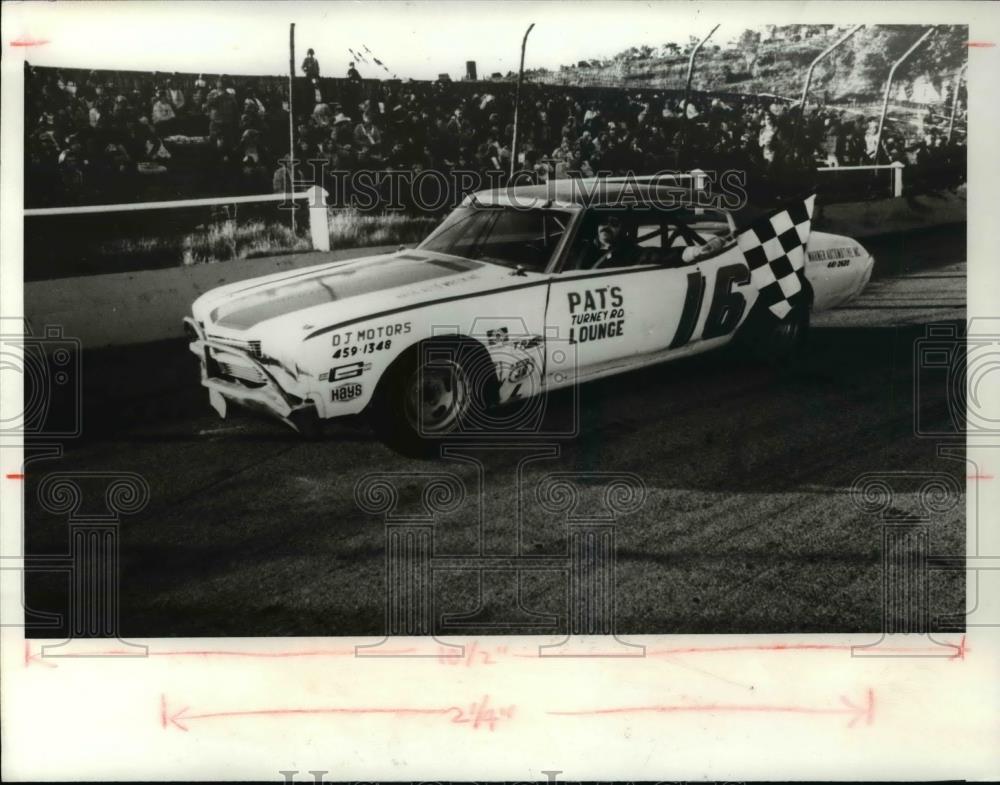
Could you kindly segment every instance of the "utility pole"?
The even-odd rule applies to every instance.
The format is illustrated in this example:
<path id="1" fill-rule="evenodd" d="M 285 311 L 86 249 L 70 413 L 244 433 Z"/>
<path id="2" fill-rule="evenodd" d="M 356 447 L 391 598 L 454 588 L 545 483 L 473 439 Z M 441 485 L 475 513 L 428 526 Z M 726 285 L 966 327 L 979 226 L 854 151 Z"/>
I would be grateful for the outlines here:
<path id="1" fill-rule="evenodd" d="M 711 37 L 720 25 L 716 24 L 708 34 L 693 48 L 689 58 L 686 81 L 683 109 L 684 118 L 686 119 L 689 102 L 693 73 L 695 59 L 697 54 L 703 46 Z"/>
<path id="2" fill-rule="evenodd" d="M 952 139 L 955 121 L 959 100 L 959 94 L 965 71 L 967 67 L 967 63 L 958 69 L 955 76 L 952 100 L 952 104 L 948 128 L 947 138 L 947 142 L 950 143 Z"/>
<path id="3" fill-rule="evenodd" d="M 922 44 L 926 41 L 935 30 L 935 27 L 929 27 L 924 33 L 891 67 L 886 83 L 876 141 L 875 163 L 878 163 L 878 158 L 881 153 L 881 143 L 884 125 L 886 119 L 891 88 L 897 68 Z"/>
<path id="4" fill-rule="evenodd" d="M 519 71 L 517 80 L 515 96 L 514 113 L 514 126 L 511 152 L 510 175 L 512 178 L 517 167 L 518 144 L 519 130 L 519 112 L 520 96 L 523 78 L 526 43 L 529 35 L 535 25 L 531 23 L 525 33 L 522 42 Z"/>
<path id="5" fill-rule="evenodd" d="M 809 91 L 814 70 L 817 64 L 859 31 L 865 26 L 860 23 L 839 38 L 832 44 L 824 50 L 813 60 L 808 69 L 800 102 L 799 113 L 800 118 L 804 116 Z"/>
<path id="6" fill-rule="evenodd" d="M 290 192 L 294 193 L 295 183 L 294 170 L 294 160 L 295 152 L 294 133 L 295 129 L 293 103 L 295 68 L 295 23 L 291 23 L 289 37 L 289 74 L 288 85 L 289 145 L 288 178 Z M 291 229 L 294 237 L 296 227 L 294 200 L 291 212 Z"/>

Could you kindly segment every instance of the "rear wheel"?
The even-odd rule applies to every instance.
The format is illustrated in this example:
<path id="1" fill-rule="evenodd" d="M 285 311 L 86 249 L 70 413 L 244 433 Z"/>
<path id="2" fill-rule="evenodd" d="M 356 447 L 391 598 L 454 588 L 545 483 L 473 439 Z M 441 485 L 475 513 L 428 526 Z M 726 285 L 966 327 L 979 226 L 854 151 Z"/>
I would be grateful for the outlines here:
<path id="1" fill-rule="evenodd" d="M 754 359 L 772 366 L 783 367 L 794 364 L 801 356 L 807 336 L 809 324 L 809 309 L 801 305 L 780 320 L 768 312 L 763 312 L 740 333 L 740 342 Z"/>

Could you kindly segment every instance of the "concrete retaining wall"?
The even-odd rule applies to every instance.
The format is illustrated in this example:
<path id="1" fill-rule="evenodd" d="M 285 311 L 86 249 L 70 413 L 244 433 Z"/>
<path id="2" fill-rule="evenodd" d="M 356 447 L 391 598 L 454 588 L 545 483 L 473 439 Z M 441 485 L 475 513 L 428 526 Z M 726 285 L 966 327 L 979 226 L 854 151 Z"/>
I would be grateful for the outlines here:
<path id="1" fill-rule="evenodd" d="M 130 345 L 184 336 L 182 318 L 190 313 L 190 305 L 201 294 L 220 285 L 276 272 L 394 251 L 397 245 L 367 248 L 305 253 L 166 269 L 31 282 L 25 284 L 25 314 L 36 334 L 41 332 L 46 325 L 61 325 L 65 336 L 80 339 L 85 349 Z"/>

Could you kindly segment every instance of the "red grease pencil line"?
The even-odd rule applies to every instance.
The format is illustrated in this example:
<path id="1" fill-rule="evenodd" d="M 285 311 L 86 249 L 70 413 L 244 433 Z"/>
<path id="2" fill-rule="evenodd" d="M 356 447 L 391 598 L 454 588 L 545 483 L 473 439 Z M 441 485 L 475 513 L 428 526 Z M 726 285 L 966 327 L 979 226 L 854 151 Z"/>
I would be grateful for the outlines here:
<path id="1" fill-rule="evenodd" d="M 770 652 L 815 651 L 850 651 L 861 646 L 857 644 L 794 644 L 774 643 L 776 644 L 735 645 L 708 647 L 684 647 L 648 650 L 646 656 L 669 656 L 687 654 L 705 654 L 749 651 Z M 940 647 L 927 647 L 923 649 L 900 647 L 879 646 L 879 653 L 895 653 L 916 655 L 922 652 L 933 654 L 940 653 Z M 966 644 L 966 638 L 964 635 L 958 643 L 943 643 L 956 651 L 947 659 L 964 659 L 969 650 Z"/>
<path id="2" fill-rule="evenodd" d="M 864 702 L 860 706 L 841 695 L 839 700 L 843 707 L 813 707 L 797 705 L 741 704 L 665 704 L 642 706 L 626 706 L 546 712 L 555 716 L 600 716 L 649 713 L 668 714 L 672 713 L 761 714 L 834 715 L 847 715 L 851 717 L 850 728 L 863 719 L 868 726 L 874 722 L 875 698 L 874 689 L 868 688 Z"/>
<path id="3" fill-rule="evenodd" d="M 424 708 L 420 707 L 276 707 L 254 709 L 205 712 L 192 714 L 187 706 L 177 710 L 168 710 L 166 696 L 161 694 L 160 707 L 160 720 L 162 729 L 174 727 L 186 732 L 189 724 L 196 721 L 256 717 L 269 717 L 273 718 L 332 715 L 376 715 L 401 717 L 414 716 L 441 716 L 452 715 L 452 723 L 468 723 L 474 728 L 482 726 L 494 730 L 498 719 L 508 719 L 513 716 L 514 706 L 496 709 L 489 706 L 489 696 L 484 696 L 481 701 L 473 702 L 468 711 L 458 706 Z"/>

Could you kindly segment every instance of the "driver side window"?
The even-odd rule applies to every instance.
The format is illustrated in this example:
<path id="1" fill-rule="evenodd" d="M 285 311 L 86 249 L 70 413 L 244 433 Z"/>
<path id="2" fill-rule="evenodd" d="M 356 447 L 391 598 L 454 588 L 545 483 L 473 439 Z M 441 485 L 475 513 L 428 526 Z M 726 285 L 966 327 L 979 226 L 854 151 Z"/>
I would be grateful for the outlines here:
<path id="1" fill-rule="evenodd" d="M 650 211 L 634 210 L 592 210 L 586 214 L 563 271 L 584 270 L 601 270 L 644 265 L 670 265 L 680 262 L 681 247 L 672 247 L 672 228 L 663 216 Z"/>
<path id="2" fill-rule="evenodd" d="M 567 260 L 565 271 L 579 270 L 606 269 L 633 265 L 637 263 L 639 247 L 635 239 L 635 219 L 623 210 L 591 210 L 586 213 Z"/>

